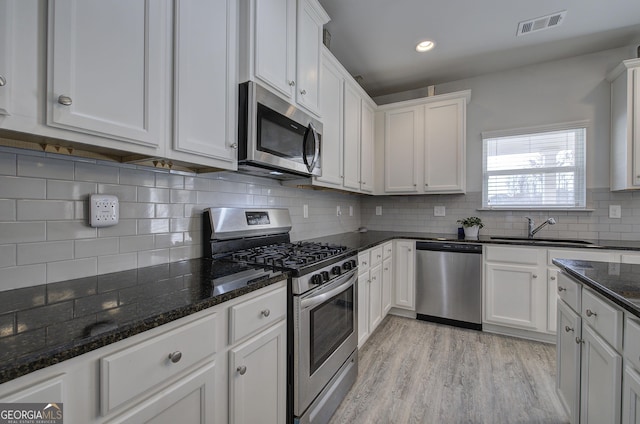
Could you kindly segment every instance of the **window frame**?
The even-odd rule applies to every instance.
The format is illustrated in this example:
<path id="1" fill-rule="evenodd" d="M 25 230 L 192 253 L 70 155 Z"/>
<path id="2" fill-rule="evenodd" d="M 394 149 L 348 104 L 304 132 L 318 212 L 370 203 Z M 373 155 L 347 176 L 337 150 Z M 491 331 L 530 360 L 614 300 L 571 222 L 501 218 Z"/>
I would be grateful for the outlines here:
<path id="1" fill-rule="evenodd" d="M 524 211 L 522 210 L 591 211 L 586 206 L 586 190 L 587 147 L 591 131 L 591 123 L 587 120 L 583 120 L 530 127 L 526 127 L 492 131 L 485 131 L 481 133 L 482 147 L 481 146 L 482 168 L 482 205 L 481 210 L 515 210 Z M 575 206 L 563 205 L 502 205 L 496 206 L 488 205 L 488 179 L 490 175 L 496 175 L 500 174 L 507 175 L 527 174 L 527 171 L 539 171 L 544 168 L 544 173 L 550 173 L 566 171 L 566 167 L 561 168 L 557 167 L 520 169 L 515 173 L 507 171 L 496 171 L 489 174 L 486 169 L 487 163 L 487 159 L 485 145 L 485 140 L 496 138 L 535 135 L 550 132 L 584 129 L 583 154 L 581 166 L 577 163 L 573 167 L 576 178 L 574 193 L 580 193 L 585 204 Z"/>

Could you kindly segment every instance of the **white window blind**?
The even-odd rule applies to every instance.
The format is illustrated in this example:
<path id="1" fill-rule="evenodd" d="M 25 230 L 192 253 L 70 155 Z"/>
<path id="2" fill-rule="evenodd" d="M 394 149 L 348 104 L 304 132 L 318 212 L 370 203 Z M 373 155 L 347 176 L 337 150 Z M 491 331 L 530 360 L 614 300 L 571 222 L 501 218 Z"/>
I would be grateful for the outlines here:
<path id="1" fill-rule="evenodd" d="M 483 208 L 523 209 L 540 208 L 548 209 L 557 208 L 585 208 L 585 164 L 586 122 L 539 128 L 529 133 L 520 130 L 483 133 Z"/>

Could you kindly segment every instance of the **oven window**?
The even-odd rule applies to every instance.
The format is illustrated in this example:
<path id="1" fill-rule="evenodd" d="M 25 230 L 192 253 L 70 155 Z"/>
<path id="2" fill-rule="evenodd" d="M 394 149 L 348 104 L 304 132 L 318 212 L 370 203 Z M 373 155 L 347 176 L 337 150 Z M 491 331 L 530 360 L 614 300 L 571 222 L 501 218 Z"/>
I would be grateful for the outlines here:
<path id="1" fill-rule="evenodd" d="M 312 375 L 325 361 L 354 331 L 354 288 L 352 285 L 350 288 L 328 300 L 310 311 L 310 340 L 311 344 L 310 365 L 310 371 Z"/>
<path id="2" fill-rule="evenodd" d="M 296 122 L 261 104 L 258 104 L 258 109 L 257 122 L 258 126 L 257 131 L 258 149 L 275 155 L 281 157 L 298 159 L 302 160 L 302 148 L 306 127 Z"/>

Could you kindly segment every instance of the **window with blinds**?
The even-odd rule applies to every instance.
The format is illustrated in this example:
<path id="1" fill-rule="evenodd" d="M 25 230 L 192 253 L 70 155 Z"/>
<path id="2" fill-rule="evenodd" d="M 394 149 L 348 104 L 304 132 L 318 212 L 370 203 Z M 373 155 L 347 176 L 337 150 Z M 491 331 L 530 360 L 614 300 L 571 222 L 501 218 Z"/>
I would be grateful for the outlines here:
<path id="1" fill-rule="evenodd" d="M 585 208 L 586 199 L 585 174 L 586 123 L 582 122 L 535 129 L 535 133 L 520 130 L 483 133 L 483 208 L 523 209 Z"/>

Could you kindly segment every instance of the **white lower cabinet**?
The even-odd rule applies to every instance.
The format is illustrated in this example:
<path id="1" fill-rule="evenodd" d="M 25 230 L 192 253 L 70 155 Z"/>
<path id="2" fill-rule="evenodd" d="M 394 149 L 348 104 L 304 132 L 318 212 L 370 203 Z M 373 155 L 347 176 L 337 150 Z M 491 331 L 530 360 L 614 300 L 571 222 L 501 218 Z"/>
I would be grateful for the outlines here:
<path id="1" fill-rule="evenodd" d="M 286 423 L 286 320 L 282 321 L 247 341 L 230 350 L 229 370 L 230 388 L 229 402 L 230 406 L 229 422 L 239 424 L 261 423 L 268 424 Z"/>
<path id="2" fill-rule="evenodd" d="M 415 241 L 409 240 L 395 240 L 393 249 L 394 255 L 394 291 L 393 306 L 404 309 L 415 311 Z"/>
<path id="3" fill-rule="evenodd" d="M 564 302 L 560 301 L 557 305 L 557 340 L 556 351 L 557 359 L 556 390 L 559 398 L 565 409 L 568 413 L 571 423 L 578 423 L 580 399 L 579 400 L 580 372 L 580 359 L 581 345 L 576 341 L 581 333 L 581 320 L 578 314 L 574 311 Z"/>
<path id="4" fill-rule="evenodd" d="M 383 316 L 386 316 L 392 306 L 393 273 L 393 258 L 389 257 L 384 259 L 382 265 L 382 302 Z"/>
<path id="5" fill-rule="evenodd" d="M 623 413 L 622 420 L 623 424 L 640 424 L 640 374 L 634 369 L 626 365 L 623 377 Z"/>
<path id="6" fill-rule="evenodd" d="M 368 313 L 369 329 L 375 329 L 380 324 L 383 318 L 382 295 L 382 264 L 378 264 L 370 269 L 369 290 L 369 315 Z"/>

